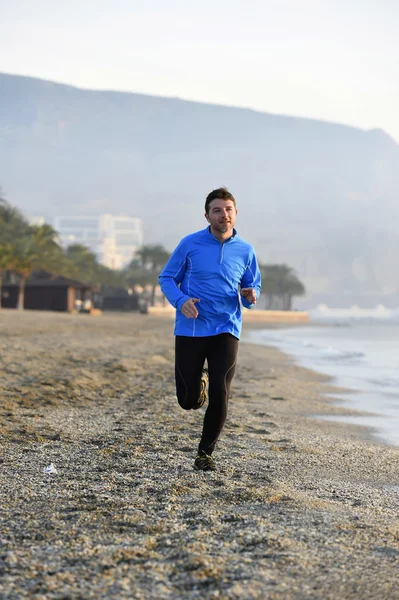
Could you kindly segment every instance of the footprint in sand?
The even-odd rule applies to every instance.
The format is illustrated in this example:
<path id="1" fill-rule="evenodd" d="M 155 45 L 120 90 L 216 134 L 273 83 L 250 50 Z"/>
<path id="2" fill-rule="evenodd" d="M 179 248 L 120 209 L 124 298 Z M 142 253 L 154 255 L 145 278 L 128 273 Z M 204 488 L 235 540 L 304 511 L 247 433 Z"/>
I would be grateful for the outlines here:
<path id="1" fill-rule="evenodd" d="M 295 444 L 290 439 L 286 438 L 281 438 L 283 439 L 273 440 L 267 440 L 271 443 L 270 450 L 275 451 L 293 452 L 297 451 L 297 448 Z"/>
<path id="2" fill-rule="evenodd" d="M 247 429 L 248 430 L 252 433 L 262 435 L 267 435 L 271 433 L 271 431 L 267 429 L 263 428 L 257 428 L 250 426 L 248 426 Z"/>

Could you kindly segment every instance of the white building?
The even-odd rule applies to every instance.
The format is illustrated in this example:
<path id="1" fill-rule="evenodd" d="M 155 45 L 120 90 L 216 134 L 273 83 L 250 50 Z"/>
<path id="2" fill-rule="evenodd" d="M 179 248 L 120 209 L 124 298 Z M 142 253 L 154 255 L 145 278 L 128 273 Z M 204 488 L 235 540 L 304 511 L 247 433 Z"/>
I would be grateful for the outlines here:
<path id="1" fill-rule="evenodd" d="M 65 247 L 75 244 L 81 244 L 87 247 L 97 256 L 97 260 L 103 265 L 113 269 L 120 269 L 129 264 L 135 252 L 143 243 L 142 223 L 141 219 L 128 217 L 114 216 L 110 214 L 104 214 L 99 216 L 73 216 L 55 217 L 53 226 L 59 235 L 60 243 Z"/>
<path id="2" fill-rule="evenodd" d="M 30 225 L 35 226 L 41 226 L 45 225 L 46 221 L 44 217 L 40 216 L 33 216 L 25 215 Z"/>

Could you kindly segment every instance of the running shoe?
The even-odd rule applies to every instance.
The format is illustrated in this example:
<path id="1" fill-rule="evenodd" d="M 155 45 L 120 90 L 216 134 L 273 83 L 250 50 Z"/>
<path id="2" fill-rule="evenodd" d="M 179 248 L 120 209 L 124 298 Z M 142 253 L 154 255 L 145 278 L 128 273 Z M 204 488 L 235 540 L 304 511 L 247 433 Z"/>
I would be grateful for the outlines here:
<path id="1" fill-rule="evenodd" d="M 194 469 L 200 471 L 198 470 L 205 471 L 215 471 L 216 467 L 213 458 L 204 451 L 200 449 L 196 458 L 194 462 Z"/>
<path id="2" fill-rule="evenodd" d="M 200 395 L 197 402 L 193 407 L 193 411 L 201 408 L 204 404 L 208 398 L 208 386 L 209 378 L 207 369 L 203 369 L 201 378 L 201 382 Z"/>

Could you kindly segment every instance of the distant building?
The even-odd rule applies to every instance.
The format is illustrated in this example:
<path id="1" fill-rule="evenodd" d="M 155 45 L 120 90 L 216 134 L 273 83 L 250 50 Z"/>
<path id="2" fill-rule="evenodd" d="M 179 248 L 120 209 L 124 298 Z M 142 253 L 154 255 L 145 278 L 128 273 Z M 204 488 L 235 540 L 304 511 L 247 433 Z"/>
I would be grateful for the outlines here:
<path id="1" fill-rule="evenodd" d="M 46 222 L 44 217 L 40 216 L 28 216 L 27 218 L 30 225 L 35 226 L 41 226 L 45 225 Z"/>
<path id="2" fill-rule="evenodd" d="M 131 260 L 135 252 L 143 244 L 142 219 L 104 214 L 99 216 L 73 216 L 55 217 L 53 226 L 58 233 L 61 245 L 65 247 L 75 244 L 81 244 L 87 247 L 97 256 L 97 260 L 103 265 L 113 269 L 120 269 L 125 267 Z"/>

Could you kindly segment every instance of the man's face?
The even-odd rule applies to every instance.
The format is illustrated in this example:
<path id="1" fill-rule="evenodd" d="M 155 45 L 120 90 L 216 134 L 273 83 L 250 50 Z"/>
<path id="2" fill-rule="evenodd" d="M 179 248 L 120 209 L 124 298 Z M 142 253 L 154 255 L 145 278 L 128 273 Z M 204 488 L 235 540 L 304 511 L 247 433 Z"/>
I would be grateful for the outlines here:
<path id="1" fill-rule="evenodd" d="M 215 199 L 211 201 L 208 214 L 205 214 L 206 219 L 210 224 L 213 231 L 225 233 L 233 229 L 238 211 L 236 209 L 232 200 Z"/>

